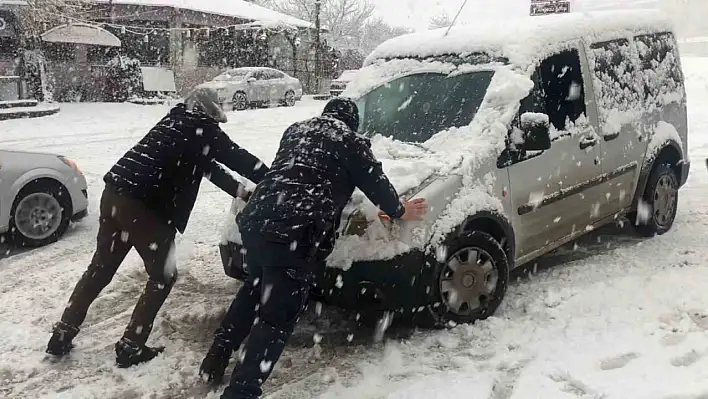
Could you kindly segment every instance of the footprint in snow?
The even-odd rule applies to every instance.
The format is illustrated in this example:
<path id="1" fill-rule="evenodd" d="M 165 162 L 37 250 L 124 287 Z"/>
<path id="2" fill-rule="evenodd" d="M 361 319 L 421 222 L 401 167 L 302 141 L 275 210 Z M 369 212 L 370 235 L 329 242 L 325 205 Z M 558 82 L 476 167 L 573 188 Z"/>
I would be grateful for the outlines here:
<path id="1" fill-rule="evenodd" d="M 708 330 L 708 315 L 702 312 L 698 311 L 688 313 L 690 318 L 700 329 L 705 330 L 703 331 Z"/>
<path id="2" fill-rule="evenodd" d="M 662 338 L 660 342 L 662 346 L 675 346 L 681 343 L 686 340 L 686 335 L 682 333 L 671 333 L 666 335 Z"/>
<path id="3" fill-rule="evenodd" d="M 681 356 L 677 356 L 671 359 L 671 364 L 676 367 L 686 367 L 690 366 L 694 364 L 702 358 L 703 358 L 705 354 L 700 353 L 694 350 L 691 351 Z"/>
<path id="4" fill-rule="evenodd" d="M 632 352 L 627 353 L 605 359 L 600 363 L 600 369 L 605 371 L 619 369 L 624 367 L 632 361 L 640 356 L 638 353 Z"/>

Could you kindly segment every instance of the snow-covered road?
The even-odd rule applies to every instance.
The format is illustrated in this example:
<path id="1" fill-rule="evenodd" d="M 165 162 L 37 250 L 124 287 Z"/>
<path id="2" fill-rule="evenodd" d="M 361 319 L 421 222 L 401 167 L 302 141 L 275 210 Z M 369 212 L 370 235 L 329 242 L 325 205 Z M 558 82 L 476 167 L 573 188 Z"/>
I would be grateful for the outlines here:
<path id="1" fill-rule="evenodd" d="M 708 252 L 704 244 L 708 231 L 708 172 L 704 163 L 708 149 L 708 59 L 684 59 L 689 91 L 691 176 L 680 194 L 679 215 L 671 233 L 649 240 L 633 237 L 630 228 L 610 228 L 594 233 L 572 246 L 540 260 L 529 277 L 521 272 L 494 319 L 442 332 L 418 332 L 409 337 L 379 345 L 357 342 L 342 344 L 332 331 L 318 347 L 291 346 L 267 387 L 273 398 L 388 398 L 392 399 L 471 398 L 497 399 L 544 398 L 690 399 L 708 397 L 708 292 L 704 287 L 708 279 Z M 71 357 L 58 364 L 45 363 L 43 352 L 52 322 L 57 320 L 70 292 L 91 257 L 97 225 L 95 210 L 103 187 L 101 177 L 113 163 L 165 113 L 167 107 L 99 104 L 64 105 L 60 114 L 45 119 L 0 122 L 0 148 L 59 152 L 76 159 L 88 177 L 92 214 L 56 245 L 0 259 L 0 398 L 172 398 L 205 397 L 196 380 L 196 370 L 210 342 L 209 336 L 238 286 L 223 275 L 216 245 L 229 198 L 209 183 L 205 183 L 186 234 L 177 241 L 181 277 L 158 320 L 151 342 L 167 345 L 167 354 L 144 366 L 121 371 L 114 366 L 113 344 L 120 336 L 145 280 L 139 258 L 133 253 L 92 308 Z M 294 108 L 276 108 L 229 114 L 232 121 L 224 127 L 233 139 L 270 163 L 282 131 L 288 124 L 320 112 L 322 102 L 305 102 Z M 306 378 L 279 386 L 297 375 Z"/>

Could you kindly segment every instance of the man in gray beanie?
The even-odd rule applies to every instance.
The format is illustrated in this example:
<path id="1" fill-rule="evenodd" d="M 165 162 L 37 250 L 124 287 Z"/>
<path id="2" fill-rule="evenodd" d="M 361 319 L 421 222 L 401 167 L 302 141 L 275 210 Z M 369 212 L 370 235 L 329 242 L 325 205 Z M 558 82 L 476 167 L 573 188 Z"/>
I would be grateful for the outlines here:
<path id="1" fill-rule="evenodd" d="M 221 166 L 223 165 L 258 184 L 269 170 L 259 159 L 232 142 L 218 125 L 228 120 L 220 106 L 217 93 L 210 89 L 198 89 L 189 94 L 185 102 L 176 106 L 135 146 L 126 153 L 103 178 L 106 184 L 100 204 L 100 223 L 95 254 L 87 270 L 77 284 L 59 323 L 54 326 L 53 334 L 48 344 L 47 353 L 59 357 L 68 354 L 73 347 L 72 343 L 86 317 L 89 307 L 111 280 L 131 248 L 135 248 L 143 260 L 149 279 L 123 336 L 115 347 L 118 367 L 128 367 L 152 360 L 165 349 L 145 346 L 156 316 L 170 292 L 177 278 L 176 264 L 174 257 L 174 239 L 177 231 L 184 233 L 196 200 L 201 181 L 204 176 L 232 196 L 246 196 L 246 190 Z"/>

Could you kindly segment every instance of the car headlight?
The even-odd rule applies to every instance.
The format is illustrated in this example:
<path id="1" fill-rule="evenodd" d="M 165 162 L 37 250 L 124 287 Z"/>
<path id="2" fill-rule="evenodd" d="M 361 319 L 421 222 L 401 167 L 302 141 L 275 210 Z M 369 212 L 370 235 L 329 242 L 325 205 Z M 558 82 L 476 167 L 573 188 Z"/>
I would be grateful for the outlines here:
<path id="1" fill-rule="evenodd" d="M 71 168 L 78 173 L 82 173 L 77 163 L 73 159 L 67 158 L 63 156 L 58 156 L 59 159 L 65 164 Z"/>

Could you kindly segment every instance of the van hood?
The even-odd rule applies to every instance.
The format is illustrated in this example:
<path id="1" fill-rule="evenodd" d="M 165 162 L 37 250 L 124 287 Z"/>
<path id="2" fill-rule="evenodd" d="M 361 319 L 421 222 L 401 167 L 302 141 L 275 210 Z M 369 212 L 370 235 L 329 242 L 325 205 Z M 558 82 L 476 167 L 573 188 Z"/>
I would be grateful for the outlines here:
<path id="1" fill-rule="evenodd" d="M 377 159 L 382 163 L 384 171 L 400 195 L 409 195 L 433 176 L 450 173 L 455 167 L 461 165 L 462 157 L 453 157 L 449 154 L 429 149 L 425 144 L 398 142 L 390 138 L 383 137 L 379 135 L 372 140 L 372 150 Z"/>

